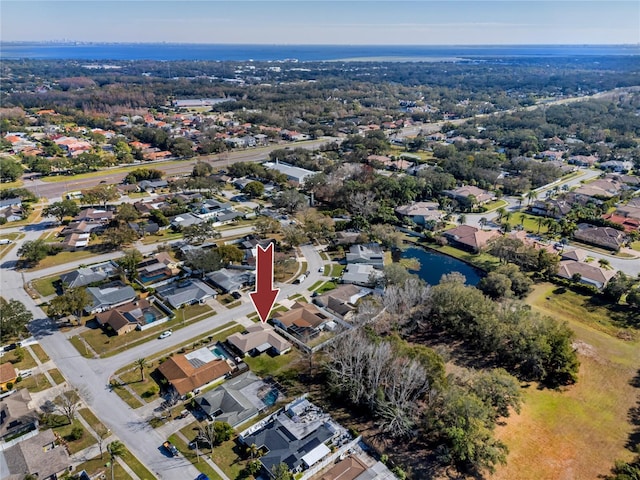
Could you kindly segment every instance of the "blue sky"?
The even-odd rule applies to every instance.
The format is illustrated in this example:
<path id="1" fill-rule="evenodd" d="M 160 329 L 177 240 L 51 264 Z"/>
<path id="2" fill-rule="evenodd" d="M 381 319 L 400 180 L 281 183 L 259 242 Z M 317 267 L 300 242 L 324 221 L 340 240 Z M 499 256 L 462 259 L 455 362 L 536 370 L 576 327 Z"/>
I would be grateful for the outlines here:
<path id="1" fill-rule="evenodd" d="M 512 0 L 492 1 L 485 0 L 341 1 L 303 0 L 290 1 L 140 0 L 97 1 L 93 0 L 62 1 L 0 0 L 0 38 L 4 41 L 38 41 L 61 40 L 108 42 L 163 42 L 273 44 L 413 44 L 417 45 L 532 44 L 640 44 L 640 1 L 593 0 L 541 1 Z"/>

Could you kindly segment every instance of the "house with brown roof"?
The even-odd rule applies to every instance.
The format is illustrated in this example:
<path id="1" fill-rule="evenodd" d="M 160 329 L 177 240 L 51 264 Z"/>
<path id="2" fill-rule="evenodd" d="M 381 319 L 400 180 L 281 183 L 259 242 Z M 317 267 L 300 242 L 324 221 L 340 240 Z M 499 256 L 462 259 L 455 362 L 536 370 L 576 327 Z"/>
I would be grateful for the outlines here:
<path id="1" fill-rule="evenodd" d="M 604 288 L 610 280 L 614 277 L 616 272 L 612 270 L 606 270 L 597 266 L 578 261 L 568 260 L 563 260 L 560 263 L 557 275 L 562 278 L 573 280 L 577 278 L 580 283 L 591 285 L 599 289 Z"/>
<path id="2" fill-rule="evenodd" d="M 312 304 L 297 302 L 286 312 L 276 312 L 273 316 L 272 322 L 279 327 L 304 341 L 307 341 L 317 336 L 325 325 L 332 320 L 328 315 L 322 312 L 319 308 Z"/>
<path id="3" fill-rule="evenodd" d="M 443 232 L 444 237 L 453 245 L 460 248 L 474 252 L 478 252 L 487 245 L 490 240 L 499 236 L 500 236 L 500 233 L 494 230 L 485 231 L 469 225 L 460 225 L 460 226 L 447 230 Z"/>
<path id="4" fill-rule="evenodd" d="M 148 326 L 166 322 L 169 318 L 168 314 L 162 309 L 155 305 L 155 297 L 148 299 L 135 300 L 106 311 L 96 314 L 96 320 L 102 327 L 107 326 L 119 336 L 127 333 L 136 329 L 144 330 Z"/>
<path id="5" fill-rule="evenodd" d="M 396 214 L 403 218 L 407 218 L 419 225 L 425 225 L 430 222 L 436 223 L 440 221 L 443 215 L 439 208 L 439 204 L 436 202 L 414 202 L 414 203 L 397 207 L 395 210 Z"/>
<path id="6" fill-rule="evenodd" d="M 0 400 L 0 439 L 14 438 L 27 433 L 38 428 L 38 417 L 34 411 L 30 407 L 31 397 L 27 389 L 21 389 L 5 397 Z"/>
<path id="7" fill-rule="evenodd" d="M 49 429 L 40 432 L 36 435 L 17 443 L 0 453 L 4 457 L 0 459 L 6 468 L 2 479 L 7 480 L 22 480 L 29 475 L 45 480 L 56 480 L 72 469 L 72 462 L 64 446 L 59 445 L 53 431 Z"/>
<path id="8" fill-rule="evenodd" d="M 346 316 L 356 309 L 355 303 L 361 298 L 369 294 L 372 290 L 352 284 L 345 284 L 318 296 L 313 298 L 313 302 L 323 308 L 342 317 Z"/>
<path id="9" fill-rule="evenodd" d="M 494 194 L 490 192 L 471 185 L 465 185 L 452 190 L 446 190 L 442 192 L 451 198 L 461 202 L 468 202 L 472 199 L 472 206 L 479 205 L 490 202 L 496 198 Z"/>
<path id="10" fill-rule="evenodd" d="M 161 364 L 157 369 L 167 380 L 171 384 L 178 394 L 183 395 L 206 386 L 224 378 L 232 369 L 226 360 L 218 357 L 211 352 L 206 346 L 187 354 L 178 354 L 174 355 Z"/>
<path id="11" fill-rule="evenodd" d="M 7 362 L 0 365 L 0 391 L 9 390 L 6 384 L 15 384 L 18 375 L 15 369 L 11 363 Z"/>
<path id="12" fill-rule="evenodd" d="M 291 343 L 281 336 L 270 325 L 263 323 L 257 323 L 247 327 L 245 332 L 241 333 L 237 332 L 229 336 L 226 341 L 239 356 L 253 355 L 260 354 L 267 351 L 272 351 L 277 355 L 281 355 L 290 351 L 292 346 Z"/>
<path id="13" fill-rule="evenodd" d="M 617 213 L 611 213 L 609 214 L 605 214 L 602 218 L 604 219 L 622 226 L 625 232 L 629 233 L 633 231 L 638 231 L 640 228 L 640 220 L 615 214 Z"/>
<path id="14" fill-rule="evenodd" d="M 617 251 L 623 246 L 627 239 L 627 238 L 624 232 L 610 227 L 602 227 L 584 223 L 580 223 L 577 230 L 574 233 L 574 238 L 580 241 L 607 249 Z"/>

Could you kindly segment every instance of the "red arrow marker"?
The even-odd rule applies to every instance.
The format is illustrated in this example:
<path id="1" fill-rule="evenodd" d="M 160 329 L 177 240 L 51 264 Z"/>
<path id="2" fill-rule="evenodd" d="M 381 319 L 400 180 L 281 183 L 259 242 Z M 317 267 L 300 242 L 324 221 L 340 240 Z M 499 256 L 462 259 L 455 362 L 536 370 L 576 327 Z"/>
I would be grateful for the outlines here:
<path id="1" fill-rule="evenodd" d="M 281 289 L 273 289 L 273 273 L 274 251 L 273 244 L 269 244 L 268 248 L 264 249 L 259 245 L 257 247 L 256 278 L 256 291 L 250 293 L 251 300 L 262 322 L 265 323 Z"/>

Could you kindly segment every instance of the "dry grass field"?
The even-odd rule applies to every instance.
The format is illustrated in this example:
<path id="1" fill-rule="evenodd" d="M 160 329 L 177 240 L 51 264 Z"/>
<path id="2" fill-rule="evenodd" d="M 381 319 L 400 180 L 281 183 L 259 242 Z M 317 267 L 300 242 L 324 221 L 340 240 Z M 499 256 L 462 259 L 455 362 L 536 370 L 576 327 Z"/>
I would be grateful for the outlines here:
<path id="1" fill-rule="evenodd" d="M 508 465 L 498 469 L 492 479 L 547 480 L 597 479 L 609 473 L 615 459 L 629 460 L 634 455 L 626 447 L 634 427 L 628 421 L 630 410 L 637 406 L 640 390 L 631 385 L 640 368 L 640 348 L 638 340 L 626 341 L 616 337 L 617 326 L 611 321 L 618 315 L 602 306 L 592 305 L 587 298 L 573 292 L 560 290 L 550 284 L 537 285 L 527 301 L 533 308 L 557 319 L 567 321 L 575 333 L 575 345 L 580 353 L 581 366 L 577 383 L 560 391 L 541 390 L 532 384 L 525 389 L 525 402 L 521 414 L 512 416 L 503 426 L 498 427 L 497 434 L 509 447 Z"/>

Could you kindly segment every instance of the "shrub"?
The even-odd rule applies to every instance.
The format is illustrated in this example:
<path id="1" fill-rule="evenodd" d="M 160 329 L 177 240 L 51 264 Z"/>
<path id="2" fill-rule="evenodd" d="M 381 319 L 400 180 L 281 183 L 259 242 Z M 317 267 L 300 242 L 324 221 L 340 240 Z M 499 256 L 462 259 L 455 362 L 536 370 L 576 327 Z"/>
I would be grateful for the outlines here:
<path id="1" fill-rule="evenodd" d="M 73 441 L 81 439 L 84 433 L 84 431 L 82 427 L 78 425 L 77 425 L 72 428 L 72 429 L 68 437 L 69 440 Z"/>
<path id="2" fill-rule="evenodd" d="M 8 382 L 6 385 L 7 390 L 12 390 L 14 385 L 12 382 Z"/>

